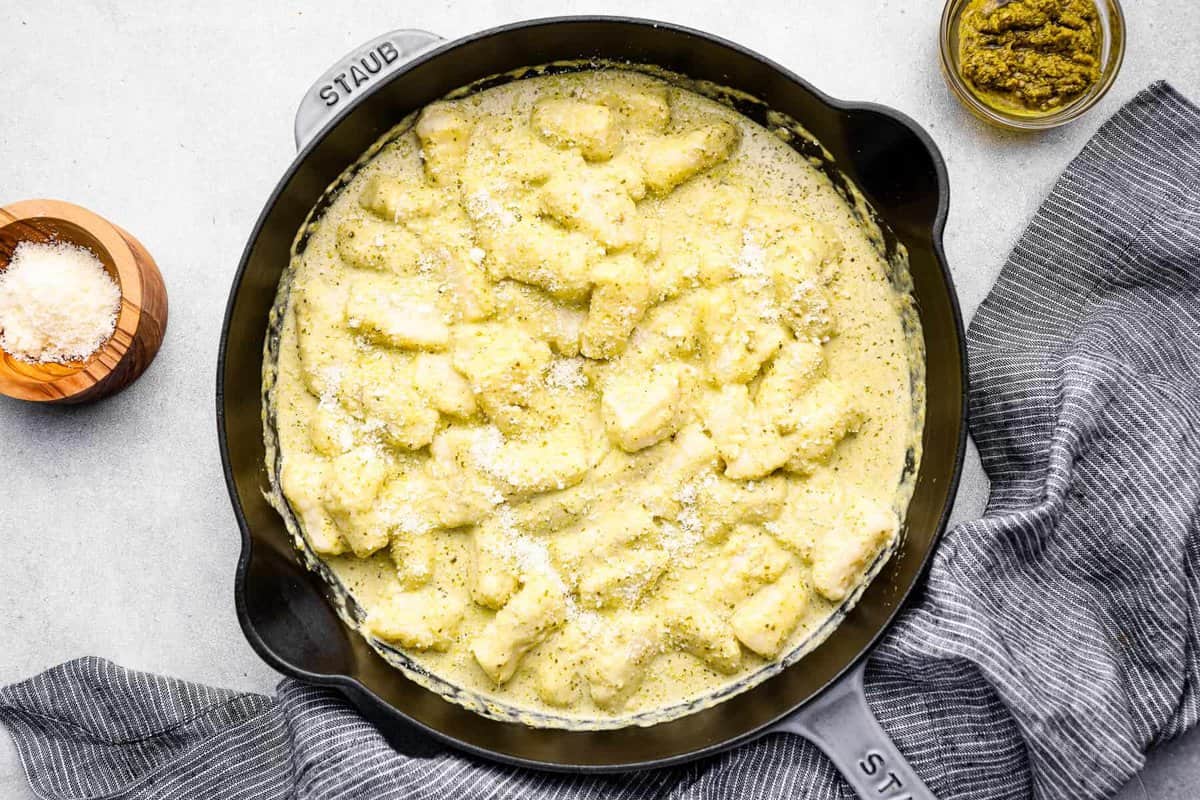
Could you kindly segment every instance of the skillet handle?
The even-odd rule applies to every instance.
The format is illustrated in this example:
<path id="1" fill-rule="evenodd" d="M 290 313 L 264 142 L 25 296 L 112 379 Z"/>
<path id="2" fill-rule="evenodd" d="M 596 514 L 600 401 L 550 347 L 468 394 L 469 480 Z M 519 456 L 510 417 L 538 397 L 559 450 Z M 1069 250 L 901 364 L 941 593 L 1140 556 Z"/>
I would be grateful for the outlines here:
<path id="1" fill-rule="evenodd" d="M 784 720 L 772 727 L 770 732 L 788 732 L 800 735 L 812 742 L 828 756 L 845 779 L 863 800 L 937 800 L 900 753 L 877 721 L 867 705 L 863 682 L 866 658 L 815 699 Z"/>
<path id="2" fill-rule="evenodd" d="M 364 91 L 414 58 L 444 41 L 442 37 L 422 30 L 402 29 L 381 35 L 361 45 L 337 60 L 333 66 L 319 77 L 305 94 L 297 111 L 294 130 L 297 149 L 301 149 L 327 124 Z"/>

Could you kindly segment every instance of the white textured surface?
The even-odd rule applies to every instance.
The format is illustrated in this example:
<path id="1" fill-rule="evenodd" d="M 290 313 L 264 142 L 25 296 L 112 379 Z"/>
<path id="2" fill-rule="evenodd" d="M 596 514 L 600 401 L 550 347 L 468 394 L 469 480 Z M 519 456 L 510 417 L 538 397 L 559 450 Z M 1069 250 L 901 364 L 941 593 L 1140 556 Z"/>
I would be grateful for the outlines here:
<path id="1" fill-rule="evenodd" d="M 513 20 L 573 12 L 624 13 L 673 21 L 716 32 L 781 62 L 836 97 L 881 101 L 910 114 L 933 135 L 948 163 L 953 193 L 945 244 L 967 319 L 986 293 L 1013 243 L 1060 171 L 1106 117 L 1152 79 L 1167 78 L 1183 93 L 1200 100 L 1200 7 L 1186 0 L 1134 0 L 1128 4 L 1130 46 L 1123 72 L 1102 105 L 1072 127 L 1030 137 L 995 132 L 967 115 L 944 87 L 937 66 L 937 27 L 941 3 L 933 0 L 720 3 L 671 0 L 592 4 L 573 2 L 376 4 L 351 11 L 318 2 L 112 3 L 39 0 L 6 10 L 0 32 L 0 63 L 7 88 L 0 123 L 0 204 L 33 197 L 57 197 L 89 207 L 135 233 L 155 256 L 165 276 L 172 309 L 167 339 L 155 364 L 132 389 L 98 405 L 76 409 L 0 403 L 0 685 L 74 657 L 93 653 L 133 667 L 236 688 L 269 691 L 277 677 L 245 645 L 233 613 L 232 580 L 238 537 L 221 476 L 215 433 L 213 387 L 219 328 L 230 279 L 259 208 L 292 157 L 292 118 L 300 94 L 334 59 L 363 40 L 396 27 L 418 27 L 452 37 Z M 1152 797 L 1181 797 L 1200 783 L 1200 733 L 1163 748 L 1142 776 Z M 971 453 L 955 518 L 978 515 L 986 496 L 986 480 Z M 0 798 L 28 798 L 9 739 L 0 734 Z M 1136 781 L 1121 797 L 1141 797 Z"/>

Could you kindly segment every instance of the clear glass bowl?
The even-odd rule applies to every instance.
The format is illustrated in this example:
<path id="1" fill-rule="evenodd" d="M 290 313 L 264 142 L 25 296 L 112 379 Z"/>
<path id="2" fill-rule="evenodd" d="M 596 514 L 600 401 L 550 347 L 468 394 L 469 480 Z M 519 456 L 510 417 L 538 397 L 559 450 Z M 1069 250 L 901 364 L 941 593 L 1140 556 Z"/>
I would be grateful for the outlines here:
<path id="1" fill-rule="evenodd" d="M 1035 131 L 1057 127 L 1077 119 L 1095 105 L 1106 93 L 1114 81 L 1124 58 L 1125 44 L 1125 23 L 1123 11 L 1119 0 L 1097 0 L 1101 33 L 1100 63 L 1101 67 L 1100 79 L 1080 96 L 1062 107 L 1049 112 L 1018 112 L 995 108 L 979 99 L 961 74 L 959 66 L 958 29 L 961 15 L 971 0 L 948 0 L 942 14 L 939 40 L 942 72 L 951 91 L 973 114 L 987 122 L 1010 130 Z"/>

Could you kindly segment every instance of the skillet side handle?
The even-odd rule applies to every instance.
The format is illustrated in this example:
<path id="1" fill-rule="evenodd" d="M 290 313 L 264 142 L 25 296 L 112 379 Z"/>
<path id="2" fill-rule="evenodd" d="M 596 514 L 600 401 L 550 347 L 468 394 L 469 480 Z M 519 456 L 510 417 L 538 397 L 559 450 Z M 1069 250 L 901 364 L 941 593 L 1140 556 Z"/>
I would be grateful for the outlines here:
<path id="1" fill-rule="evenodd" d="M 852 671 L 794 714 L 773 727 L 771 732 L 788 732 L 800 735 L 812 742 L 828 756 L 845 779 L 863 800 L 937 800 L 933 794 L 899 752 L 868 707 L 863 686 L 865 658 Z"/>
<path id="2" fill-rule="evenodd" d="M 297 111 L 294 130 L 296 146 L 299 151 L 328 123 L 369 87 L 377 83 L 417 56 L 445 41 L 442 37 L 422 30 L 402 29 L 378 36 L 349 52 L 318 78 L 305 94 Z"/>

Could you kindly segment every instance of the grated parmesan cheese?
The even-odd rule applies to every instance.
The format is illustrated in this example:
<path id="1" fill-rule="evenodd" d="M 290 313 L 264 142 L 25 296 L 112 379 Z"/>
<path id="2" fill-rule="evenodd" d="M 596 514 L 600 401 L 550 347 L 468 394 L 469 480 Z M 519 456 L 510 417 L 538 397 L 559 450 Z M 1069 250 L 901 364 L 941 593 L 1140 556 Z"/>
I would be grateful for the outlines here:
<path id="1" fill-rule="evenodd" d="M 338 406 L 338 397 L 344 377 L 344 368 L 339 365 L 332 365 L 322 368 L 319 373 L 322 386 L 322 390 L 319 400 L 319 407 L 333 408 Z"/>
<path id="2" fill-rule="evenodd" d="M 517 214 L 511 209 L 499 202 L 486 188 L 482 188 L 468 196 L 466 203 L 468 213 L 476 222 L 480 223 L 493 230 L 511 228 L 517 221 Z M 500 183 L 495 188 L 502 190 L 506 188 L 506 184 Z"/>
<path id="3" fill-rule="evenodd" d="M 550 556 L 546 540 L 521 529 L 517 522 L 517 515 L 510 505 L 502 504 L 496 508 L 493 518 L 502 537 L 499 552 L 493 552 L 494 555 L 512 562 L 524 582 L 535 576 L 540 577 L 546 580 L 566 597 L 569 597 L 568 589 Z"/>
<path id="4" fill-rule="evenodd" d="M 86 358 L 100 348 L 113 333 L 121 300 L 120 289 L 96 256 L 84 248 L 63 243 L 44 243 L 22 242 L 16 247 L 7 269 L 0 273 L 0 348 L 15 358 L 34 363 L 64 362 Z"/>
<path id="5" fill-rule="evenodd" d="M 765 262 L 765 250 L 753 238 L 747 230 L 743 235 L 743 244 L 733 268 L 735 274 L 739 277 L 748 278 L 746 277 L 761 278 L 766 277 Z"/>
<path id="6" fill-rule="evenodd" d="M 426 252 L 421 252 L 417 258 L 417 264 L 418 272 L 423 275 L 429 275 L 438 265 L 441 260 L 438 254 Z"/>
<path id="7" fill-rule="evenodd" d="M 470 456 L 475 466 L 486 473 L 493 474 L 504 443 L 503 433 L 494 425 L 487 425 L 480 433 L 470 446 Z"/>
<path id="8" fill-rule="evenodd" d="M 698 541 L 703 531 L 703 521 L 697 506 L 701 496 L 708 493 L 716 482 L 716 475 L 710 471 L 682 486 L 676 494 L 674 499 L 680 503 L 681 508 L 676 518 L 677 523 L 688 548 L 694 546 Z"/>
<path id="9" fill-rule="evenodd" d="M 566 599 L 567 603 L 567 618 L 576 624 L 582 633 L 590 638 L 601 636 L 608 627 L 603 616 L 594 610 L 581 608 L 572 596 L 568 595 Z"/>
<path id="10" fill-rule="evenodd" d="M 553 362 L 547 372 L 546 383 L 550 388 L 580 388 L 588 385 L 588 378 L 583 372 L 583 360 L 579 358 L 568 358 L 564 359 L 558 359 Z"/>
<path id="11" fill-rule="evenodd" d="M 759 296 L 758 316 L 765 322 L 772 323 L 780 320 L 781 312 L 774 300 L 773 279 L 766 267 L 766 250 L 756 242 L 748 229 L 742 235 L 742 247 L 733 266 L 734 274 L 754 287 Z"/>

